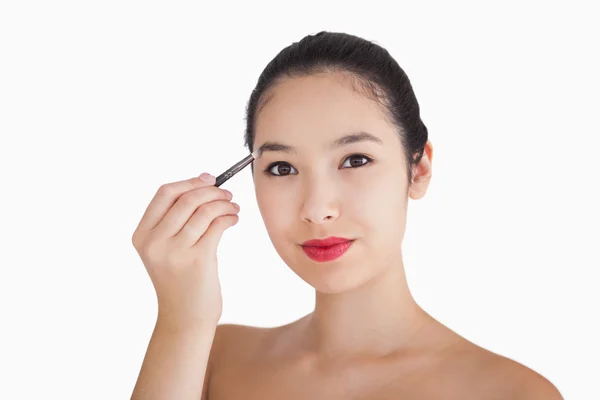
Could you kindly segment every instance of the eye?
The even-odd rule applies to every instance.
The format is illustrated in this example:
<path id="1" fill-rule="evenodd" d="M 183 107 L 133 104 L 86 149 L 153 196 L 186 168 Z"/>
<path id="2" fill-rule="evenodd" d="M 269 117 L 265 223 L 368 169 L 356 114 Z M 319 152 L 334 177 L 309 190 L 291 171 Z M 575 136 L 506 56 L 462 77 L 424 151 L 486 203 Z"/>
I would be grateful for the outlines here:
<path id="1" fill-rule="evenodd" d="M 294 175 L 298 173 L 293 166 L 286 162 L 280 161 L 269 164 L 264 171 L 267 175 L 274 176 L 279 176 Z M 361 167 L 370 163 L 373 161 L 370 157 L 362 154 L 354 154 L 347 157 L 341 167 L 342 168 L 356 168 Z"/>
<path id="2" fill-rule="evenodd" d="M 287 175 L 292 174 L 291 171 L 295 170 L 290 164 L 283 162 L 276 162 L 271 164 L 265 169 L 265 173 L 269 175 L 276 176 L 283 176 Z"/>
<path id="3" fill-rule="evenodd" d="M 372 160 L 372 159 L 364 155 L 360 154 L 354 154 L 347 157 L 342 165 L 342 168 L 355 168 L 363 166 L 373 161 Z"/>

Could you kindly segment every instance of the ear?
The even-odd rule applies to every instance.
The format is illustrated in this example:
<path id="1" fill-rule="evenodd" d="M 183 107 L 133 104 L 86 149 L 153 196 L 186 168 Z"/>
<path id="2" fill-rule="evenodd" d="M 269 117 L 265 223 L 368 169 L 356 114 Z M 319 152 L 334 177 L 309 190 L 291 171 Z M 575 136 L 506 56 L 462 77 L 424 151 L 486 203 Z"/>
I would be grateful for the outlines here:
<path id="1" fill-rule="evenodd" d="M 413 167 L 413 179 L 410 184 L 409 193 L 410 198 L 417 200 L 423 197 L 427 190 L 432 174 L 432 162 L 433 148 L 431 142 L 428 140 L 424 148 L 423 155 L 418 165 Z"/>

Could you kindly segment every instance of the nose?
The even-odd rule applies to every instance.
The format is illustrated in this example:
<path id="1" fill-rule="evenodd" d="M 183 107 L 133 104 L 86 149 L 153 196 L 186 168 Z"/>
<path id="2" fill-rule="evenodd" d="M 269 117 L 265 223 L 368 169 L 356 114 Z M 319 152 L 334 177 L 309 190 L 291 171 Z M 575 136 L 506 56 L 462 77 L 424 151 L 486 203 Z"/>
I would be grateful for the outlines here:
<path id="1" fill-rule="evenodd" d="M 339 216 L 340 212 L 339 207 L 339 203 L 334 185 L 332 183 L 324 182 L 316 183 L 315 181 L 310 187 L 306 187 L 303 199 L 301 214 L 301 218 L 303 222 L 315 224 L 322 224 L 336 220 Z"/>

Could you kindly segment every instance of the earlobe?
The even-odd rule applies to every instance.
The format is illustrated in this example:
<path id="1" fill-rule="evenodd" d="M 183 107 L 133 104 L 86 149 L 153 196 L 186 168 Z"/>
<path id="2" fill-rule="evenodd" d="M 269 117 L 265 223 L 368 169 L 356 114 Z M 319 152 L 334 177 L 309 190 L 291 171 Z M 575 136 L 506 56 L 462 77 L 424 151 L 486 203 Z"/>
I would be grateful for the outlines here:
<path id="1" fill-rule="evenodd" d="M 416 200 L 422 198 L 425 194 L 428 188 L 432 174 L 432 167 L 431 163 L 433 151 L 432 143 L 428 140 L 424 148 L 423 155 L 418 165 L 413 168 L 413 178 L 410 184 L 409 195 L 411 198 Z"/>
<path id="2" fill-rule="evenodd" d="M 431 176 L 430 175 L 426 176 L 418 176 L 414 178 L 409 190 L 409 195 L 412 199 L 417 200 L 423 197 L 425 194 L 429 185 L 430 180 Z"/>

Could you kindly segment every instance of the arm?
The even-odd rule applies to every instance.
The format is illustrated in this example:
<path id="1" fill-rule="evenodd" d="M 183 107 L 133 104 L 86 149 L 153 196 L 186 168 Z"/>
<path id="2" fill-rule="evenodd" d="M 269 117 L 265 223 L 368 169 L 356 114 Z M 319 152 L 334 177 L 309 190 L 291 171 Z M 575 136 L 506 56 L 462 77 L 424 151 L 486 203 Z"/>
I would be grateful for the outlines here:
<path id="1" fill-rule="evenodd" d="M 131 400 L 148 400 L 161 399 L 184 400 L 206 399 L 207 388 L 205 388 L 208 361 L 217 325 L 207 324 L 190 328 L 174 328 L 170 325 L 163 323 L 159 318 L 152 335 Z"/>

